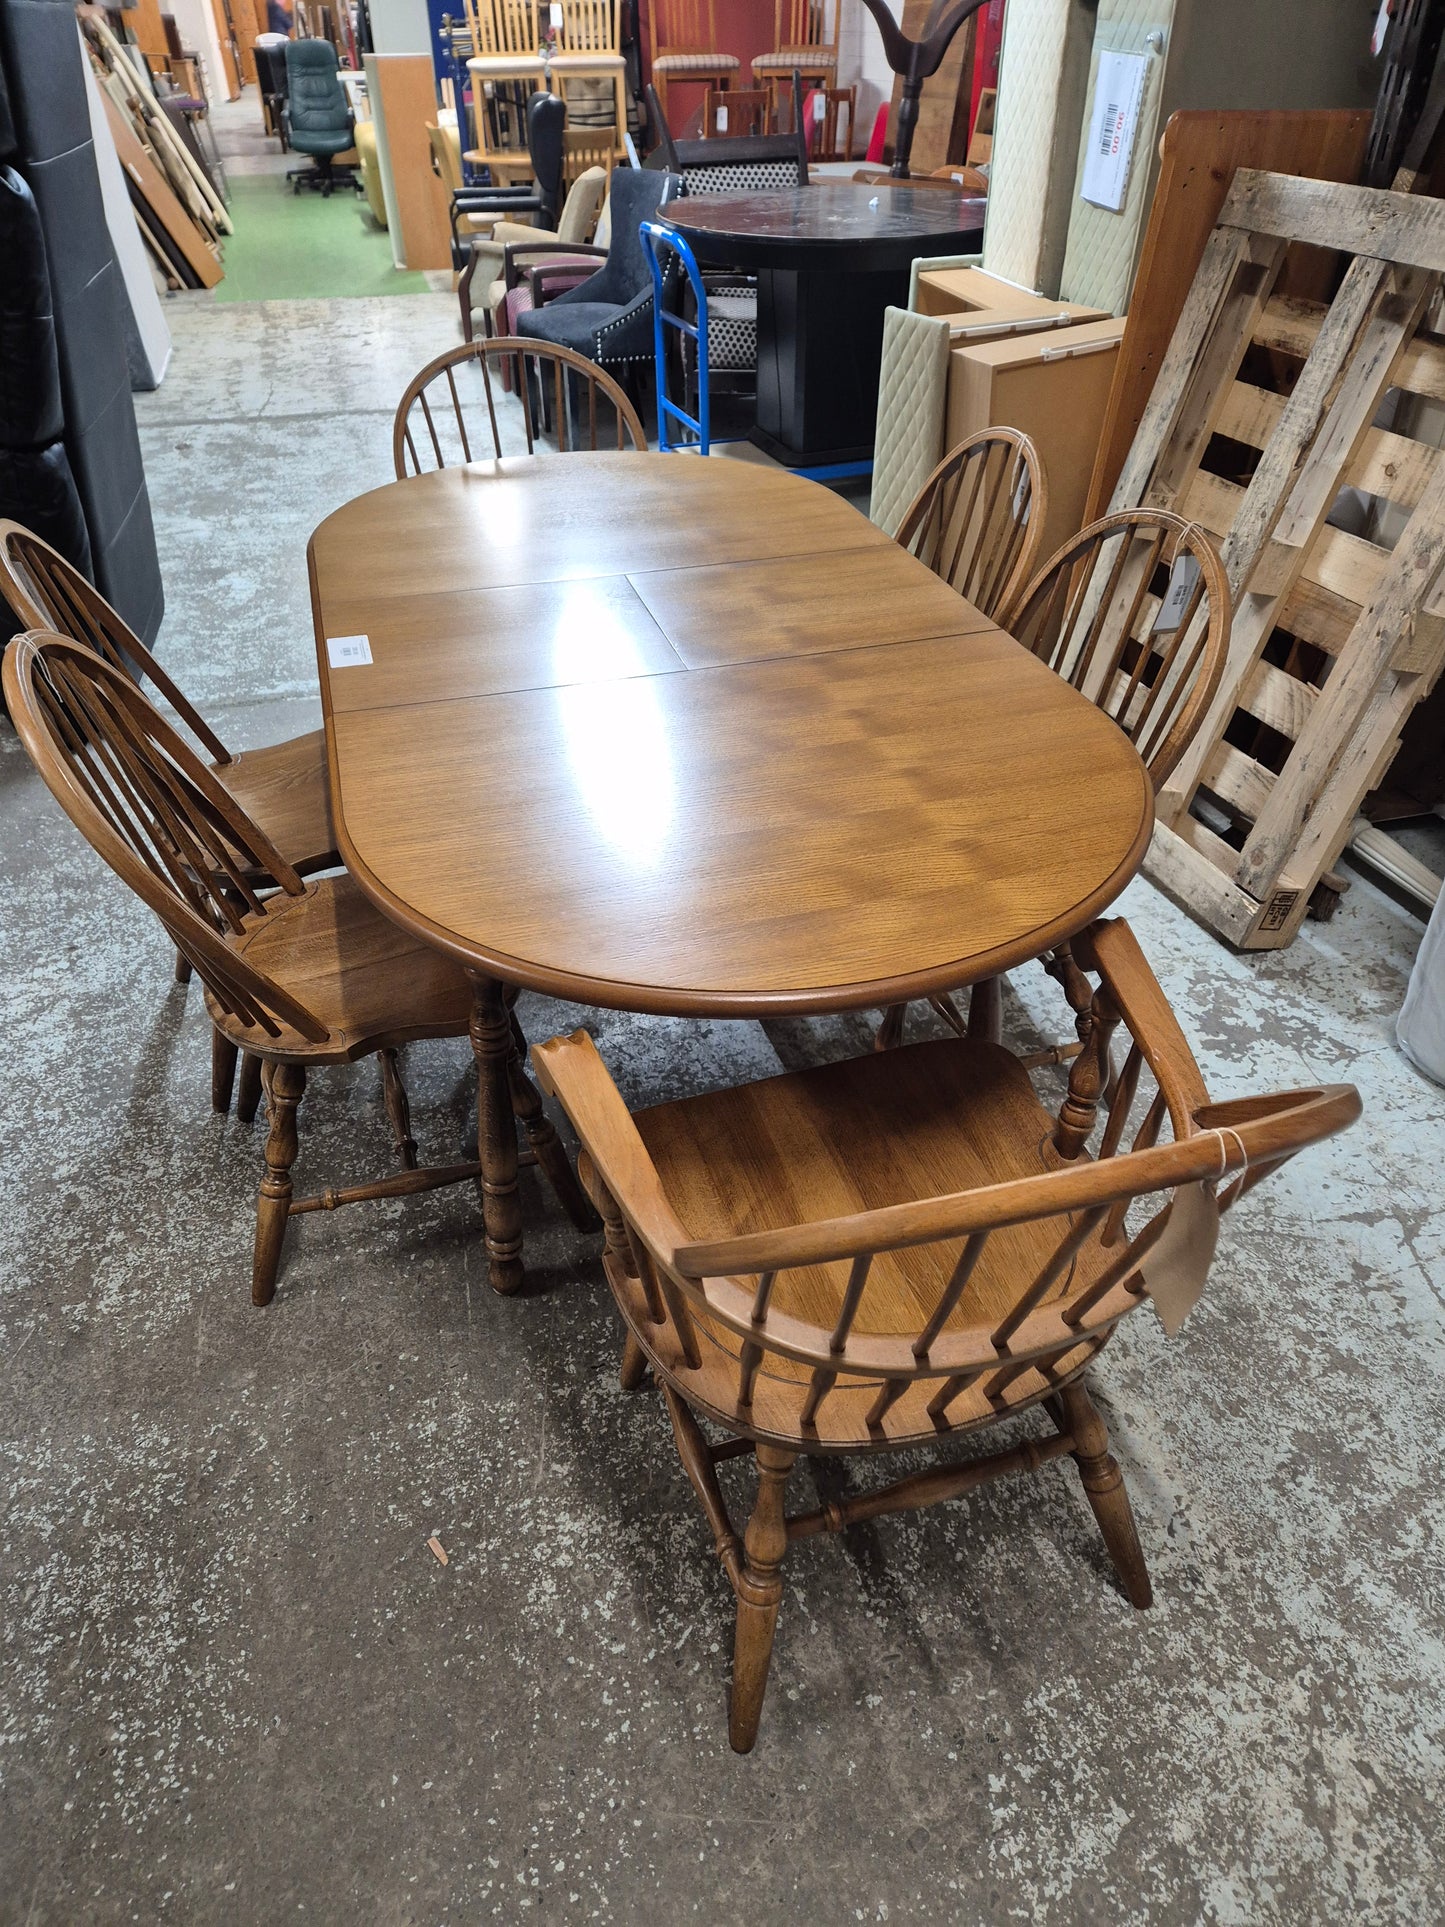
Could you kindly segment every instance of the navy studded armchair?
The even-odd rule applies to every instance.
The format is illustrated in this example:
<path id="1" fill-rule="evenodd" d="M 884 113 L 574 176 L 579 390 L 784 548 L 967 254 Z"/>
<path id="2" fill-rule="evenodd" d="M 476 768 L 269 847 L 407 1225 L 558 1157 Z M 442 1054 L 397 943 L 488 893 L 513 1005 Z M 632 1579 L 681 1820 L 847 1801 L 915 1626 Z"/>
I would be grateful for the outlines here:
<path id="1" fill-rule="evenodd" d="M 611 240 L 605 264 L 584 282 L 556 296 L 543 307 L 519 314 L 516 325 L 522 335 L 563 345 L 602 365 L 650 363 L 654 353 L 652 280 L 639 235 L 640 222 L 652 218 L 661 206 L 680 197 L 682 182 L 676 174 L 618 168 L 611 176 Z"/>

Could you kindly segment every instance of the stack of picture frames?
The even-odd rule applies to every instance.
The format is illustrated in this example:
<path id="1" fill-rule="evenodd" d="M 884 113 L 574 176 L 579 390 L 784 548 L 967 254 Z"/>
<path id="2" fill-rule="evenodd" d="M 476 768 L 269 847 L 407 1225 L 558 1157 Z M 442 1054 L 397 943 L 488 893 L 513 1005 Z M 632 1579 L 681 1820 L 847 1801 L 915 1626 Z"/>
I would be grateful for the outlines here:
<path id="1" fill-rule="evenodd" d="M 1445 268 L 1445 201 L 1241 168 L 1208 243 L 1109 507 L 1153 505 L 1177 509 L 1217 538 L 1235 602 L 1232 640 L 1221 684 L 1200 729 L 1162 792 L 1146 871 L 1210 928 L 1242 949 L 1287 945 L 1353 832 L 1362 801 L 1387 772 L 1404 724 L 1445 665 L 1445 454 L 1439 449 L 1445 381 L 1441 286 Z M 1281 292 L 1287 258 L 1292 288 L 1311 284 L 1330 299 Z"/>
<path id="2" fill-rule="evenodd" d="M 203 164 L 188 147 L 158 102 L 143 60 L 117 39 L 99 10 L 90 6 L 80 11 L 82 29 L 141 234 L 170 286 L 177 288 L 210 288 L 221 280 L 220 237 L 232 229 L 225 205 Z"/>

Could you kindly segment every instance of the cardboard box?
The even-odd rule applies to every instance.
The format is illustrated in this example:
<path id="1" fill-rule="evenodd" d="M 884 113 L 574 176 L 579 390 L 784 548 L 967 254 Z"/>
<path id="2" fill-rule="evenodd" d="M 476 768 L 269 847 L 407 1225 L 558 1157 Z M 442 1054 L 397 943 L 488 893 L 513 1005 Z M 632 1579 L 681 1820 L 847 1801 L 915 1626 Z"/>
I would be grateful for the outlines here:
<path id="1" fill-rule="evenodd" d="M 924 270 L 917 276 L 916 311 L 949 319 L 955 341 L 991 339 L 1002 335 L 1039 331 L 1107 318 L 1104 310 L 1037 296 L 974 268 Z"/>
<path id="2" fill-rule="evenodd" d="M 1032 436 L 1044 465 L 1049 503 L 1039 555 L 1040 564 L 1082 526 L 1083 514 L 1125 320 L 1108 318 L 1041 334 L 1017 335 L 953 347 L 949 357 L 945 449 L 950 449 L 981 428 L 1000 425 L 1016 427 Z"/>

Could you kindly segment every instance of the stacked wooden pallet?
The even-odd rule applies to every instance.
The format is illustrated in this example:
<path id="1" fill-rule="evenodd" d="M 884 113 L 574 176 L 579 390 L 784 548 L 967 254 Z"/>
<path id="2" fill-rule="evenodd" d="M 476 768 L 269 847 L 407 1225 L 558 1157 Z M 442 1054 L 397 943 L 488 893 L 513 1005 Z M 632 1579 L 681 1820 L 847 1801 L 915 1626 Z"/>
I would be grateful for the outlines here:
<path id="1" fill-rule="evenodd" d="M 94 9 L 85 9 L 80 20 L 141 235 L 172 287 L 212 287 L 221 279 L 220 236 L 232 230 L 225 206 L 204 168 L 186 146 L 157 101 L 145 66 L 118 40 Z"/>
<path id="2" fill-rule="evenodd" d="M 1237 175 L 1203 257 L 1110 507 L 1150 504 L 1180 509 L 1218 539 L 1236 606 L 1231 650 L 1219 694 L 1162 796 L 1147 870 L 1213 929 L 1244 948 L 1278 947 L 1293 939 L 1314 892 L 1350 837 L 1362 800 L 1388 767 L 1405 720 L 1445 666 L 1445 455 L 1417 432 L 1423 404 L 1445 402 L 1445 338 L 1435 331 L 1445 252 L 1445 202 L 1242 169 Z M 1291 246 L 1327 248 L 1346 258 L 1333 301 L 1312 303 L 1276 293 Z"/>

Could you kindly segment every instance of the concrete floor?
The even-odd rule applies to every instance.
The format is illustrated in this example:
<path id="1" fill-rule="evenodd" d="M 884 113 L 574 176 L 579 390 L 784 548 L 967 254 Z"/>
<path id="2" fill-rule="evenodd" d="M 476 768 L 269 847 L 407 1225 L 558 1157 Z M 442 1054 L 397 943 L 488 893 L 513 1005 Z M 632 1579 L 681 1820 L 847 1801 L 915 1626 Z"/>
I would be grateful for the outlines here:
<path id="1" fill-rule="evenodd" d="M 1285 953 L 1234 958 L 1140 881 L 1123 900 L 1218 1094 L 1349 1076 L 1365 1091 L 1365 1120 L 1258 1192 L 1228 1222 L 1207 1298 L 1172 1343 L 1147 1312 L 1128 1324 L 1095 1373 L 1154 1575 L 1156 1607 L 1139 1616 L 1121 1598 L 1068 1464 L 954 1505 L 794 1549 L 759 1748 L 738 1760 L 724 1737 L 731 1600 L 654 1394 L 618 1390 L 619 1332 L 591 1243 L 527 1188 L 528 1290 L 507 1302 L 488 1291 L 476 1201 L 466 1189 L 298 1221 L 275 1306 L 251 1310 L 247 1268 L 262 1131 L 207 1112 L 207 1028 L 198 991 L 174 987 L 163 933 L 70 830 L 0 725 L 0 988 L 7 1045 L 0 1253 L 0 1612 L 0 1921 L 28 1922 L 522 1919 L 773 1921 L 1417 1922 L 1445 1916 L 1438 1824 L 1445 1772 L 1440 1479 L 1445 1095 L 1400 1058 L 1392 1031 L 1421 924 L 1364 881 Z M 158 393 L 136 399 L 170 603 L 160 653 L 229 740 L 261 743 L 317 717 L 304 551 L 309 530 L 338 502 L 389 477 L 389 409 L 414 367 L 457 337 L 451 301 L 420 298 L 249 307 L 174 301 L 175 367 Z M 631 1100 L 665 1096 L 865 1047 L 863 1017 L 762 1026 L 649 1021 L 522 1000 L 531 1036 L 588 1021 Z M 300 1181 L 344 1182 L 389 1160 L 375 1065 L 317 1075 L 304 1115 Z M 471 1071 L 464 1042 L 407 1053 L 422 1154 L 448 1156 L 471 1131 Z M 1060 1034 L 1052 985 L 1028 970 L 1009 989 L 1009 1035 Z"/>

